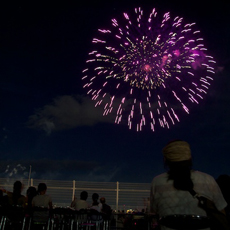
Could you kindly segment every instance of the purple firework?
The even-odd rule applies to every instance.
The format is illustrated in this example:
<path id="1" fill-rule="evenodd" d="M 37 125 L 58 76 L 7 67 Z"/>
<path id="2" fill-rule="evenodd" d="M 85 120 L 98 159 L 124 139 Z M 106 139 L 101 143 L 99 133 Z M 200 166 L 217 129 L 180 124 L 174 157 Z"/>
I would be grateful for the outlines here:
<path id="1" fill-rule="evenodd" d="M 95 49 L 89 53 L 90 58 L 86 62 L 88 67 L 82 71 L 84 73 L 83 80 L 85 82 L 83 87 L 87 89 L 87 94 L 90 95 L 95 102 L 95 106 L 103 106 L 104 110 L 103 116 L 112 113 L 116 113 L 115 123 L 127 122 L 130 129 L 134 127 L 138 131 L 142 130 L 145 125 L 150 124 L 151 128 L 154 132 L 156 124 L 167 128 L 179 121 L 179 112 L 183 111 L 189 114 L 189 105 L 194 103 L 199 104 L 199 101 L 207 94 L 214 71 L 214 61 L 212 56 L 206 54 L 207 50 L 204 45 L 199 30 L 195 29 L 195 23 L 187 24 L 183 22 L 183 18 L 179 17 L 171 18 L 169 12 L 164 14 L 161 20 L 158 19 L 155 7 L 147 18 L 145 17 L 141 8 L 136 8 L 134 15 L 123 14 L 121 25 L 116 19 L 112 19 L 112 25 L 110 29 L 98 29 L 99 35 L 91 41 L 95 44 Z"/>

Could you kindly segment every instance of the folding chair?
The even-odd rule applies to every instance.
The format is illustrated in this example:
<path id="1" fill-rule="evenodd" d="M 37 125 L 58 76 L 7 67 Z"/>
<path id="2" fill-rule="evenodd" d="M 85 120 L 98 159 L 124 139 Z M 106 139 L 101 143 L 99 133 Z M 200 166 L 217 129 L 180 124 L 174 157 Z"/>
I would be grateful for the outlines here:
<path id="1" fill-rule="evenodd" d="M 32 216 L 30 218 L 28 229 L 29 230 L 50 230 L 51 228 L 51 219 L 52 221 L 50 214 L 50 210 L 48 208 L 42 207 L 34 207 L 33 210 Z"/>
<path id="2" fill-rule="evenodd" d="M 22 206 L 14 205 L 11 206 L 9 205 L 6 206 L 1 208 L 1 217 L 0 230 L 10 229 L 12 228 L 17 229 L 24 230 L 26 225 L 26 217 L 24 212 L 24 208 Z"/>

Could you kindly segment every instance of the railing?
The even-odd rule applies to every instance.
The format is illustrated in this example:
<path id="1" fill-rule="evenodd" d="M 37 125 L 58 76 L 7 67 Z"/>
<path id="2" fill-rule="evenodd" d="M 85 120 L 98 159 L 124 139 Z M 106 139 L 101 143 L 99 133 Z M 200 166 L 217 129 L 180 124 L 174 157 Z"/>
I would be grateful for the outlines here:
<path id="1" fill-rule="evenodd" d="M 100 182 L 78 181 L 73 180 L 73 181 L 47 180 L 35 179 L 31 178 L 30 180 L 23 179 L 19 180 L 25 185 L 23 192 L 24 196 L 28 187 L 31 186 L 37 187 L 39 183 L 46 183 L 47 187 L 47 193 L 52 197 L 53 205 L 65 207 L 70 206 L 71 201 L 73 200 L 74 196 L 79 199 L 81 191 L 88 191 L 88 197 L 87 202 L 90 204 L 92 201 L 91 197 L 93 193 L 98 193 L 100 197 L 106 197 L 106 203 L 110 205 L 114 210 L 122 210 L 127 211 L 128 209 L 132 209 L 140 211 L 147 208 L 150 192 L 150 183 L 134 183 L 112 182 Z M 12 192 L 14 182 L 19 179 L 15 178 L 0 178 L 0 186 Z"/>

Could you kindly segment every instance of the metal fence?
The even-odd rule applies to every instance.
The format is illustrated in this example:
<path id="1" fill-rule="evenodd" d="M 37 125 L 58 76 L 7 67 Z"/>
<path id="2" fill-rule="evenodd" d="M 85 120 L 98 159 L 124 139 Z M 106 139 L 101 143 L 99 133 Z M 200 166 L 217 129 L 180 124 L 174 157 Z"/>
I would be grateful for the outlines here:
<path id="1" fill-rule="evenodd" d="M 28 187 L 31 186 L 37 187 L 39 183 L 46 183 L 47 187 L 47 193 L 52 197 L 53 205 L 61 207 L 65 207 L 70 206 L 72 199 L 73 201 L 74 196 L 79 200 L 81 191 L 87 191 L 89 195 L 87 201 L 90 204 L 92 200 L 91 198 L 93 193 L 98 193 L 100 197 L 106 197 L 106 203 L 110 205 L 114 210 L 124 210 L 125 212 L 130 209 L 132 209 L 140 211 L 147 208 L 149 198 L 150 190 L 150 183 L 134 183 L 112 182 L 100 182 L 78 181 L 49 180 L 33 179 L 33 178 L 29 180 L 27 179 L 22 179 L 20 180 L 24 185 L 23 195 L 25 195 Z M 5 178 L 0 178 L 0 186 L 12 192 L 14 182 L 19 179 Z"/>

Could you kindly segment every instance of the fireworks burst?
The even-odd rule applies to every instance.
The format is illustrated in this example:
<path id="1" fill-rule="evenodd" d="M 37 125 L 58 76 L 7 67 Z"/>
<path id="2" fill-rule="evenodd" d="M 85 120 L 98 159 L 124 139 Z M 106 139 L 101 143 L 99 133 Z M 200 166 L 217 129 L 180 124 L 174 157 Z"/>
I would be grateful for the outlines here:
<path id="1" fill-rule="evenodd" d="M 142 8 L 136 8 L 134 13 L 130 16 L 124 12 L 120 25 L 116 19 L 112 19 L 112 24 L 110 29 L 98 29 L 99 35 L 92 40 L 96 49 L 89 53 L 90 58 L 86 62 L 87 68 L 82 71 L 84 75 L 82 79 L 85 82 L 83 87 L 87 89 L 87 93 L 95 102 L 95 106 L 103 106 L 105 115 L 116 112 L 115 123 L 118 124 L 125 120 L 130 129 L 134 127 L 137 131 L 141 131 L 145 125 L 150 124 L 151 129 L 155 131 L 155 126 L 158 122 L 162 128 L 168 128 L 173 124 L 180 121 L 178 115 L 181 110 L 189 114 L 189 105 L 194 103 L 199 104 L 199 102 L 207 93 L 210 83 L 213 79 L 215 61 L 212 56 L 206 54 L 207 50 L 200 35 L 200 31 L 196 29 L 195 23 L 185 24 L 183 18 L 179 17 L 171 18 L 169 12 L 164 14 L 162 20 L 158 19 L 157 13 L 154 8 L 148 17 L 145 17 Z"/>

